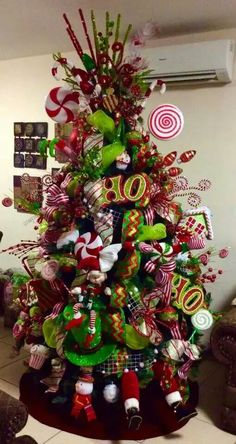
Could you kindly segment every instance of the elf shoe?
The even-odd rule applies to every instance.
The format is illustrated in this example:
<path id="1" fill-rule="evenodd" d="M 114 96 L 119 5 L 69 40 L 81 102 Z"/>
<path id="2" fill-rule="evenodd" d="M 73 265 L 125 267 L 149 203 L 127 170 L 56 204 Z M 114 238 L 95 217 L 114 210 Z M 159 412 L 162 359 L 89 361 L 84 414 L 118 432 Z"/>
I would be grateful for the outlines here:
<path id="1" fill-rule="evenodd" d="M 189 419 L 197 415 L 198 414 L 196 410 L 186 406 L 179 402 L 172 406 L 174 410 L 174 413 L 178 422 L 181 422 Z"/>
<path id="2" fill-rule="evenodd" d="M 140 426 L 142 422 L 142 418 L 139 413 L 139 411 L 137 408 L 133 407 L 131 407 L 131 408 L 127 410 L 128 428 L 134 430 L 139 430 Z"/>

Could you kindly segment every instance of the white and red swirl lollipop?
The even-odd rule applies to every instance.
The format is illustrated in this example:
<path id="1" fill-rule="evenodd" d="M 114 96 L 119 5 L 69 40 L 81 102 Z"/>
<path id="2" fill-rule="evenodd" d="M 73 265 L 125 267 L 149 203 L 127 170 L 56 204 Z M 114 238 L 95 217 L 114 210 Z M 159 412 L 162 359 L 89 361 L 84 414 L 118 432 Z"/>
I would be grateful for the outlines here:
<path id="1" fill-rule="evenodd" d="M 97 257 L 103 245 L 102 240 L 95 232 L 86 232 L 78 238 L 75 244 L 75 249 L 74 251 L 77 259 L 79 260 L 87 258 L 92 256 Z"/>
<path id="2" fill-rule="evenodd" d="M 55 121 L 59 123 L 67 123 L 72 121 L 75 119 L 76 113 L 79 107 L 79 96 L 80 96 L 79 92 L 73 91 L 70 89 L 62 87 L 57 87 L 52 89 L 46 99 L 45 106 L 46 111 L 49 116 Z"/>
<path id="3" fill-rule="evenodd" d="M 169 140 L 174 138 L 178 136 L 181 132 L 183 128 L 184 124 L 184 118 L 182 113 L 180 109 L 174 105 L 170 104 L 164 104 L 159 106 L 151 112 L 148 123 L 150 131 L 155 138 L 162 140 Z"/>

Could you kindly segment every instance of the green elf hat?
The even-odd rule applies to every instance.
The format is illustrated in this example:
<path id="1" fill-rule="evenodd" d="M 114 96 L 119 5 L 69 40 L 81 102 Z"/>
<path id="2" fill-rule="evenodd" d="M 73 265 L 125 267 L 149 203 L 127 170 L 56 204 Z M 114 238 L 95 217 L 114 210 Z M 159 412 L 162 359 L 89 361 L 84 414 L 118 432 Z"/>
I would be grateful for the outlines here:
<path id="1" fill-rule="evenodd" d="M 63 344 L 65 357 L 73 364 L 79 366 L 93 366 L 104 362 L 112 353 L 116 349 L 116 344 L 109 342 L 103 343 L 101 336 L 101 320 L 98 312 L 96 313 L 95 332 L 90 339 L 89 336 L 90 317 L 88 312 L 81 310 L 81 317 L 77 323 L 74 317 L 73 305 L 67 305 L 64 310 L 64 320 L 66 321 L 65 328 L 67 331 L 66 337 Z"/>

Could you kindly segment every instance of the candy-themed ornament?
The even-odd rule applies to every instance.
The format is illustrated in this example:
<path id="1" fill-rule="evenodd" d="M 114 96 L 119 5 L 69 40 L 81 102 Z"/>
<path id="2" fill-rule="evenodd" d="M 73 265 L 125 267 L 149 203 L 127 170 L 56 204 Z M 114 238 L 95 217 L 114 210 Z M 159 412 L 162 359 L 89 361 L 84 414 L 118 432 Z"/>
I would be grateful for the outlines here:
<path id="1" fill-rule="evenodd" d="M 159 105 L 159 106 L 151 112 L 148 123 L 149 129 L 153 136 L 161 140 L 170 140 L 178 136 L 182 132 L 184 124 L 184 118 L 182 113 L 178 107 L 174 105 L 168 104 Z"/>
<path id="2" fill-rule="evenodd" d="M 79 93 L 67 88 L 61 87 L 57 87 L 52 89 L 47 98 L 46 97 L 45 108 L 48 115 L 50 117 L 55 121 L 59 123 L 67 123 L 72 121 L 75 119 L 76 113 L 79 108 L 79 97 L 80 97 Z"/>

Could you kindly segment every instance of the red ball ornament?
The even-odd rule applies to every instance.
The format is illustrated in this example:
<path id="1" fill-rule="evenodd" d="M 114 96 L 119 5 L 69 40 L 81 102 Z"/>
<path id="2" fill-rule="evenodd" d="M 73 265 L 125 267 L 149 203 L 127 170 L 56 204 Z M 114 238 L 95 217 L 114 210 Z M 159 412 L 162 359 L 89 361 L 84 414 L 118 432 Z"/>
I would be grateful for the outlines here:
<path id="1" fill-rule="evenodd" d="M 110 76 L 106 75 L 101 75 L 98 79 L 98 83 L 103 87 L 107 87 L 111 84 L 112 80 L 112 78 Z"/>
<path id="2" fill-rule="evenodd" d="M 80 87 L 83 93 L 86 94 L 92 94 L 94 90 L 95 86 L 91 83 L 87 81 L 81 81 L 80 83 Z"/>
<path id="3" fill-rule="evenodd" d="M 98 55 L 98 64 L 102 64 L 102 65 L 107 63 L 109 59 L 109 58 L 108 54 L 104 53 L 100 53 L 102 54 Z"/>
<path id="4" fill-rule="evenodd" d="M 147 135 L 143 136 L 143 141 L 144 143 L 148 143 L 150 139 L 150 137 L 147 133 Z"/>
<path id="5" fill-rule="evenodd" d="M 74 128 L 71 133 L 69 137 L 69 143 L 71 147 L 71 148 L 75 149 L 77 145 L 78 131 L 78 129 L 76 128 Z"/>
<path id="6" fill-rule="evenodd" d="M 123 85 L 127 88 L 129 88 L 129 87 L 132 83 L 132 77 L 129 75 L 124 76 L 122 77 L 122 81 Z"/>
<path id="7" fill-rule="evenodd" d="M 113 52 L 115 52 L 119 51 L 123 49 L 123 44 L 121 42 L 117 42 L 117 41 L 113 43 L 112 48 L 111 48 Z"/>
<path id="8" fill-rule="evenodd" d="M 13 200 L 11 198 L 7 197 L 2 200 L 2 205 L 6 207 L 10 207 L 13 203 Z"/>
<path id="9" fill-rule="evenodd" d="M 126 74 L 133 74 L 135 70 L 134 69 L 132 65 L 128 64 L 124 64 L 122 67 L 122 71 Z"/>

